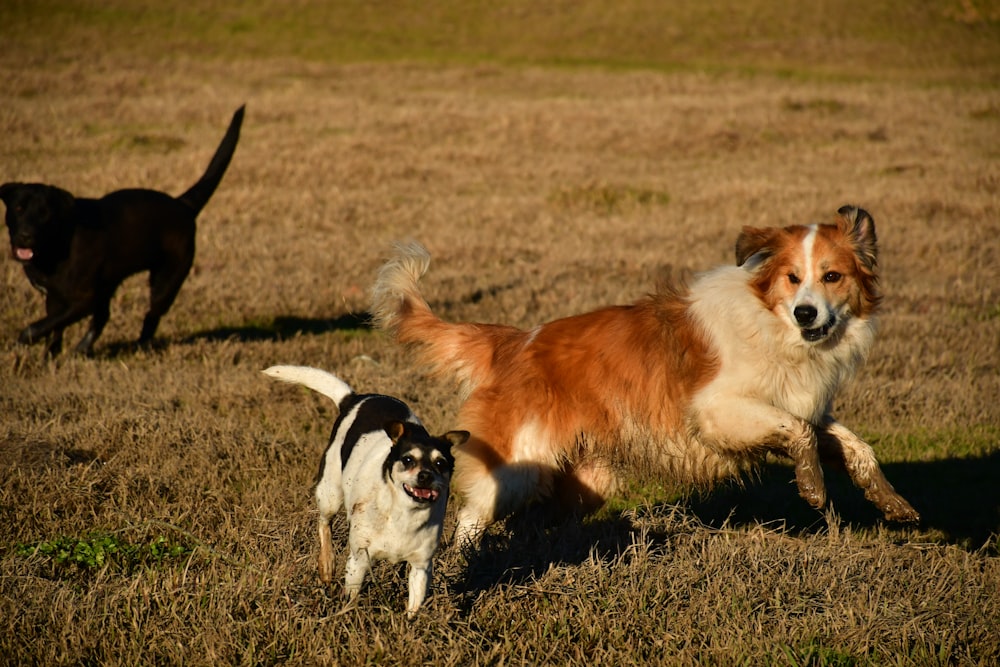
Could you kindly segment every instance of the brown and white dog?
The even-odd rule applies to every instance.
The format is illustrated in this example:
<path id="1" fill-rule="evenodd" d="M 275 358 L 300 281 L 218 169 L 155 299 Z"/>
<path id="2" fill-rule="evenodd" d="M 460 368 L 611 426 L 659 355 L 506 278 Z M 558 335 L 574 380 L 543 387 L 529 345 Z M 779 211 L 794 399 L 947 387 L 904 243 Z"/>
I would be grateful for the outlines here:
<path id="1" fill-rule="evenodd" d="M 800 494 L 812 507 L 821 508 L 827 499 L 820 459 L 842 466 L 888 520 L 917 522 L 919 515 L 884 477 L 871 447 L 829 415 L 835 394 L 865 360 L 874 338 L 873 315 L 879 304 L 875 223 L 866 211 L 844 205 L 833 224 L 796 225 L 783 228 L 744 228 L 736 243 L 736 265 L 718 267 L 696 277 L 688 287 L 664 289 L 633 304 L 610 307 L 545 323 L 527 332 L 504 324 L 446 323 L 433 314 L 417 287 L 430 262 L 428 252 L 417 244 L 398 247 L 398 255 L 382 267 L 373 290 L 373 312 L 377 324 L 414 349 L 433 370 L 459 379 L 466 396 L 457 424 L 472 435 L 456 452 L 455 486 L 464 499 L 455 539 L 474 538 L 484 527 L 533 500 L 550 498 L 572 509 L 593 510 L 614 491 L 619 467 L 634 464 L 680 481 L 702 485 L 736 475 L 771 452 L 790 458 Z"/>

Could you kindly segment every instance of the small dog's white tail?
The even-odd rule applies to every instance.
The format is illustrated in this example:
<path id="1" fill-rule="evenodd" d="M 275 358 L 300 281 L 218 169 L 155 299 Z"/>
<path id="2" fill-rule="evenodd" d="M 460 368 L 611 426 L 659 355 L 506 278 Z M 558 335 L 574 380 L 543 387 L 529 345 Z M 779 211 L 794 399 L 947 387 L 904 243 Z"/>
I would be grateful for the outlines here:
<path id="1" fill-rule="evenodd" d="M 301 384 L 322 394 L 333 400 L 339 407 L 345 397 L 353 393 L 352 388 L 341 379 L 326 371 L 315 368 L 303 366 L 278 365 L 264 369 L 263 373 L 273 378 L 290 383 Z"/>

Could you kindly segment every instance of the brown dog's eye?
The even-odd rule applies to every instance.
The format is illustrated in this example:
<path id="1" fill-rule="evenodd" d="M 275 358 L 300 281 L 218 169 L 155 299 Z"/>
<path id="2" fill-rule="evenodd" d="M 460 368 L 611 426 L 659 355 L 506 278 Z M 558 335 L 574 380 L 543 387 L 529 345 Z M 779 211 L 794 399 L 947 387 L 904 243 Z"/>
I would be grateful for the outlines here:
<path id="1" fill-rule="evenodd" d="M 843 275 L 835 271 L 831 271 L 824 274 L 823 279 L 823 283 L 836 283 L 840 281 Z"/>
<path id="2" fill-rule="evenodd" d="M 412 468 L 415 464 L 415 460 L 413 456 L 409 455 L 405 455 L 400 458 L 400 462 L 404 467 L 404 468 L 408 469 Z"/>
<path id="3" fill-rule="evenodd" d="M 787 277 L 788 277 L 789 282 L 794 285 L 794 284 L 798 284 L 802 281 L 801 280 L 797 275 L 793 273 L 789 273 Z"/>

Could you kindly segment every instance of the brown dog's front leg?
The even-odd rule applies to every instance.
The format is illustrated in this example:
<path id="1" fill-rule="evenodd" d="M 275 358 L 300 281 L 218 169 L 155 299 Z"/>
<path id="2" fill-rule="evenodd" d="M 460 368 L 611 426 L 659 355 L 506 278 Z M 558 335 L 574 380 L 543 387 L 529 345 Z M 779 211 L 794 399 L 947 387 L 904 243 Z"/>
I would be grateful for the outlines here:
<path id="1" fill-rule="evenodd" d="M 840 464 L 845 468 L 853 483 L 864 491 L 865 497 L 881 510 L 887 520 L 901 522 L 918 522 L 921 516 L 904 498 L 897 493 L 882 471 L 871 446 L 834 419 L 830 419 L 819 432 L 819 444 L 823 457 Z"/>
<path id="2" fill-rule="evenodd" d="M 823 508 L 826 502 L 826 492 L 815 433 L 804 421 L 798 425 L 800 432 L 793 437 L 785 447 L 785 453 L 791 457 L 795 465 L 796 482 L 801 496 L 813 507 L 817 509 Z"/>
<path id="3" fill-rule="evenodd" d="M 699 423 L 702 439 L 716 449 L 736 455 L 744 455 L 765 449 L 787 457 L 793 461 L 799 494 L 814 508 L 822 508 L 826 502 L 826 492 L 820 460 L 815 430 L 808 422 L 771 405 L 737 396 L 730 398 L 715 397 L 711 403 L 702 407 Z"/>

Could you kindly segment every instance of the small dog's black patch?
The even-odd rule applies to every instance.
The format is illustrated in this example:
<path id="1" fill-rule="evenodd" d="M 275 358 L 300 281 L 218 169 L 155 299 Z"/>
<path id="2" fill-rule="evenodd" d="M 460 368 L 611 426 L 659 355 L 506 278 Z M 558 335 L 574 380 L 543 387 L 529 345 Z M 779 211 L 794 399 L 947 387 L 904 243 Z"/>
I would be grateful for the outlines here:
<path id="1" fill-rule="evenodd" d="M 404 422 L 411 418 L 411 411 L 405 403 L 393 397 L 375 394 L 352 394 L 344 399 L 339 408 L 339 414 L 333 426 L 331 441 L 340 428 L 345 417 L 349 415 L 359 403 L 364 402 L 353 422 L 348 428 L 341 451 L 341 469 L 346 466 L 355 445 L 363 434 L 383 429 L 388 422 L 395 421 Z"/>

